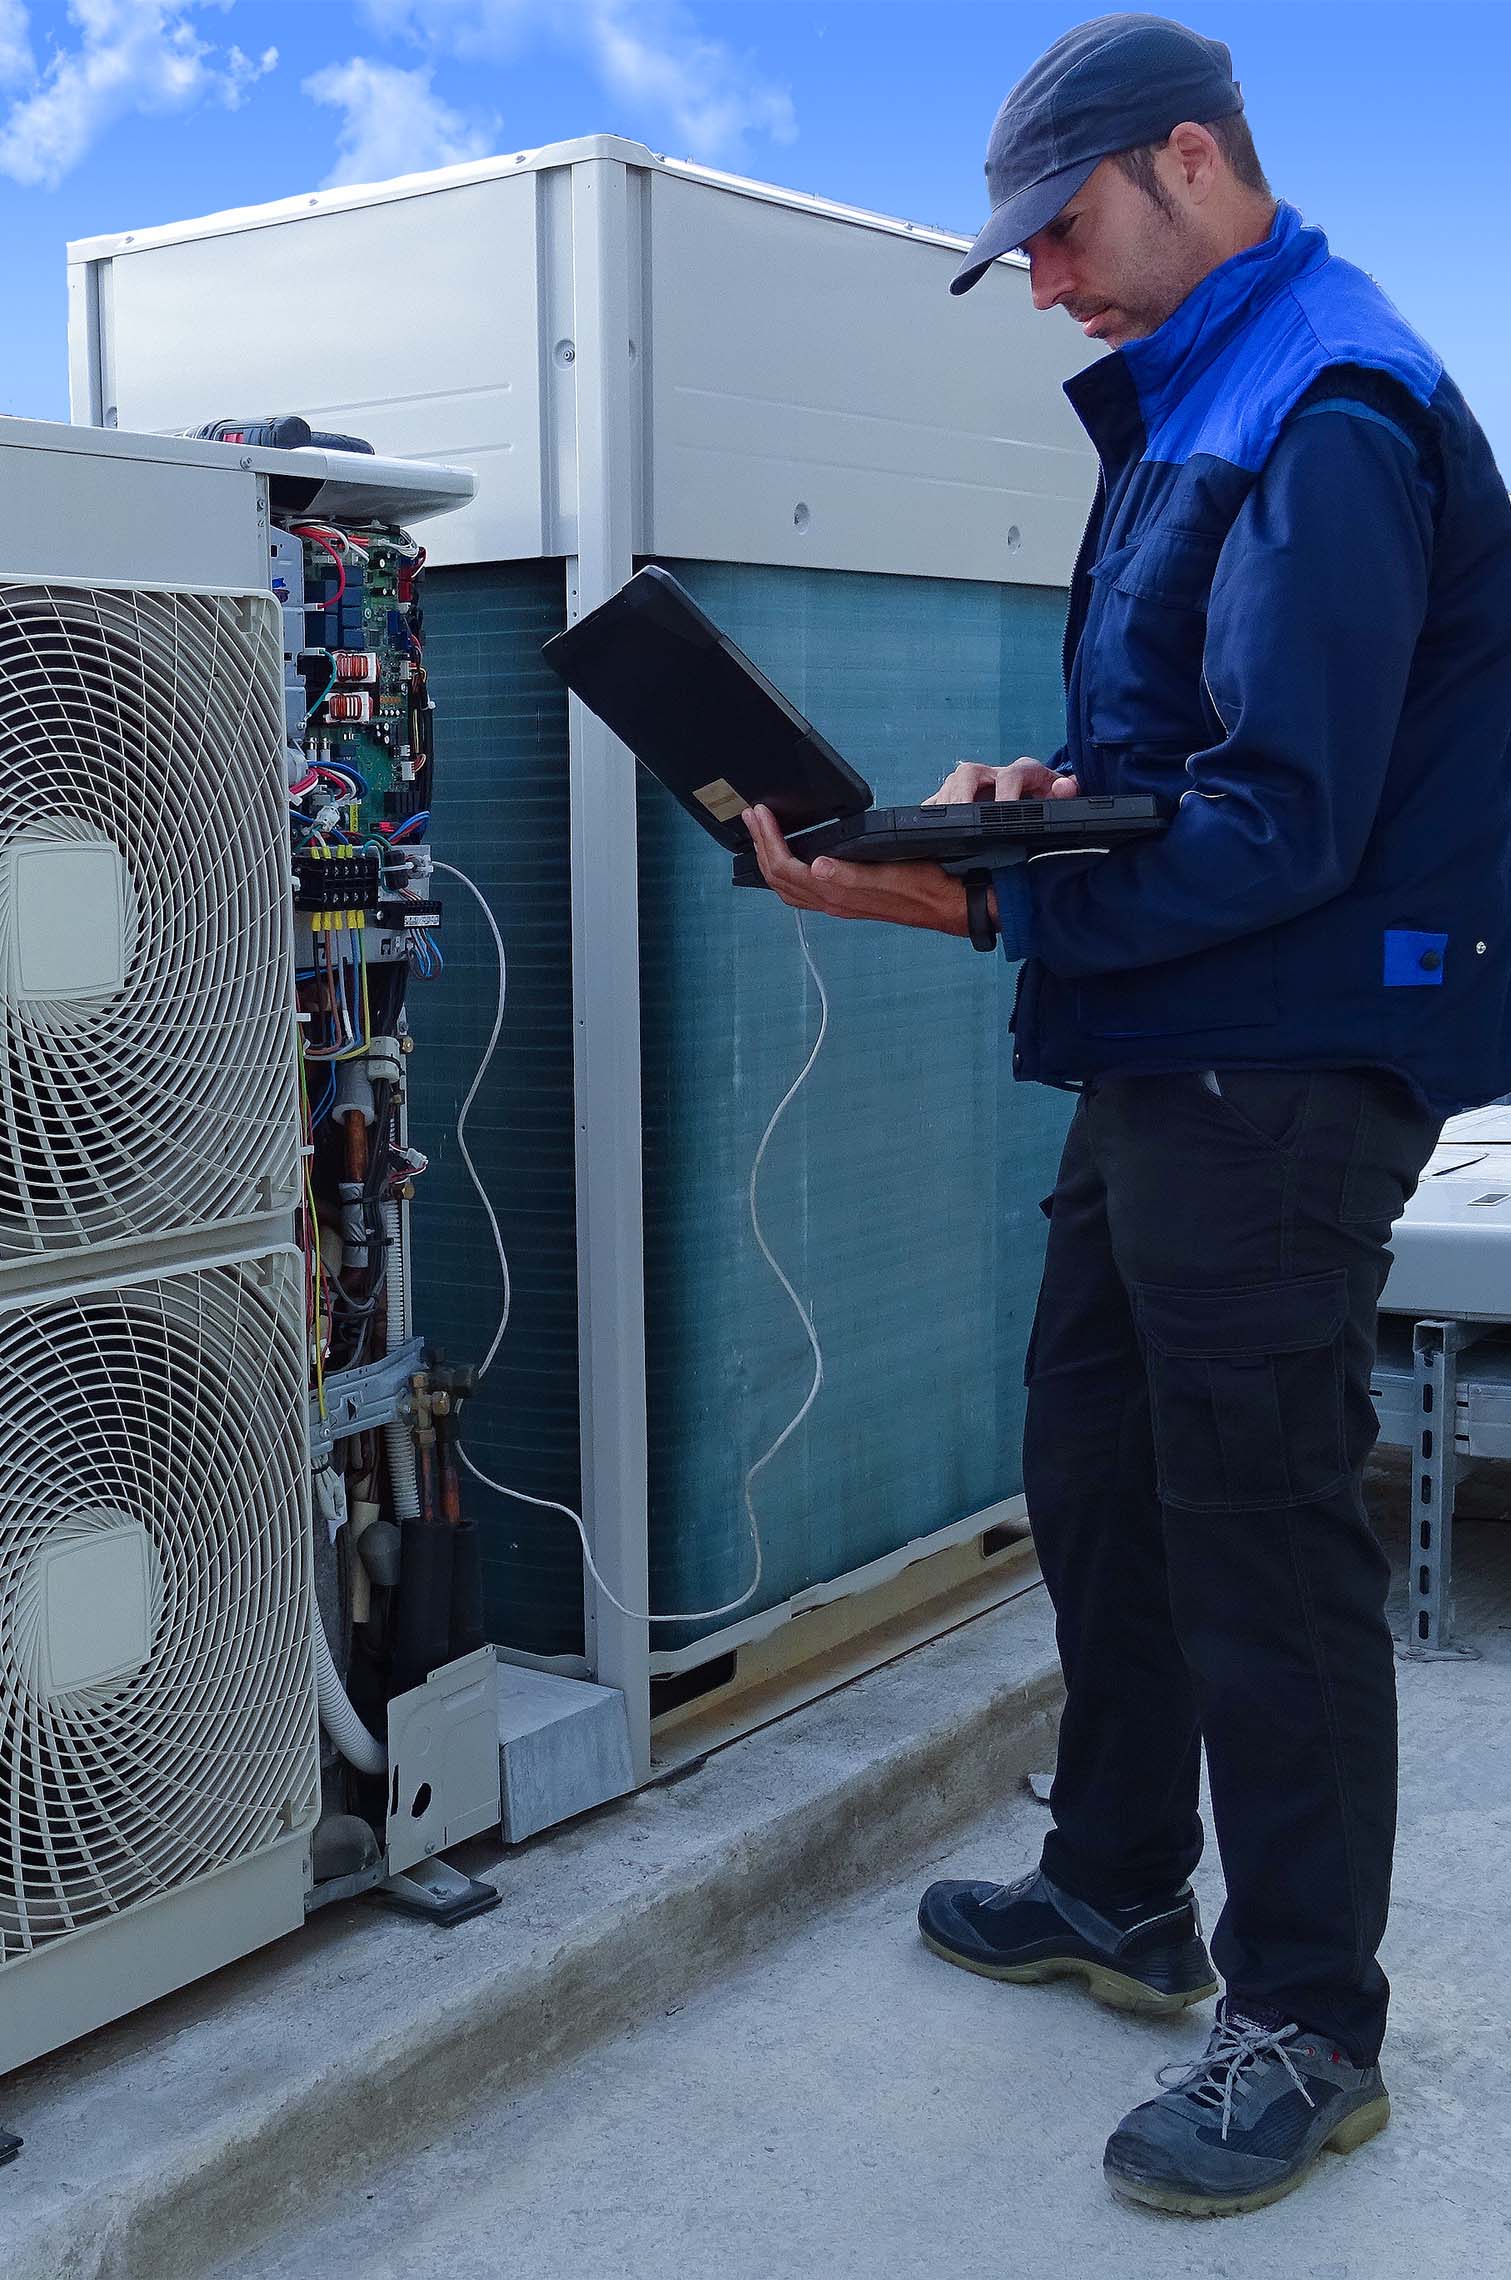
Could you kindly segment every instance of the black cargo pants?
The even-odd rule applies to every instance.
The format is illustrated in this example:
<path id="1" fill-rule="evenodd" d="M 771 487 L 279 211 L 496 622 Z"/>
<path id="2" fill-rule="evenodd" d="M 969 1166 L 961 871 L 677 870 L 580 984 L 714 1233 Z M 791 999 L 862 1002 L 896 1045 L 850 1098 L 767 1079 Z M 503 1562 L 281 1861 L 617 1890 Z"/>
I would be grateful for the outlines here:
<path id="1" fill-rule="evenodd" d="M 1383 2036 L 1389 1986 L 1376 1958 L 1387 1915 L 1397 1803 L 1394 1652 L 1384 1613 L 1389 1566 L 1363 1509 L 1360 1475 L 1378 1430 L 1368 1391 L 1390 1227 L 1411 1194 L 1440 1127 L 1383 1071 L 1218 1070 L 1218 1094 L 1197 1074 L 1109 1077 L 1087 1084 L 1071 1125 L 1053 1199 L 1045 1272 L 1029 1356 L 1024 1475 L 1029 1514 L 1053 1604 L 1067 1691 L 1044 1870 L 1071 1894 L 1108 1905 L 1167 1895 L 1200 1858 L 1199 1759 L 1206 1742 L 1215 1830 L 1229 1895 L 1211 1947 L 1233 2002 L 1281 2010 L 1370 2063 Z"/>

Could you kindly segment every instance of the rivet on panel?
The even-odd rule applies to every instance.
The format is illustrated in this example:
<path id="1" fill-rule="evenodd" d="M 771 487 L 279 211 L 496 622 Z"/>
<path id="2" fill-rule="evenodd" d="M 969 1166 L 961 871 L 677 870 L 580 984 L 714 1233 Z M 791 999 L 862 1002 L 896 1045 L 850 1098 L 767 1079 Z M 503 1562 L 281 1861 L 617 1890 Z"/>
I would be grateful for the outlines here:
<path id="1" fill-rule="evenodd" d="M 576 352 L 574 343 L 568 339 L 557 343 L 554 353 L 556 363 L 561 367 L 571 366 L 575 362 Z"/>

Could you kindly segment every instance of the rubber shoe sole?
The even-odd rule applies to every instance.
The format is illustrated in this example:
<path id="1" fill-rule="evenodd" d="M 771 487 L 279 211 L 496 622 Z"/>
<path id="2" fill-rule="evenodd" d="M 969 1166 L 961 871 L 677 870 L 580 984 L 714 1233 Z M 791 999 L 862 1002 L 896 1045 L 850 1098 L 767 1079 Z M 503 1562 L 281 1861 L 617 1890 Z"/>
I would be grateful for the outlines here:
<path id="1" fill-rule="evenodd" d="M 922 1943 L 933 1953 L 954 1966 L 983 1977 L 1016 1984 L 1040 1984 L 1069 1977 L 1082 1979 L 1093 1999 L 1112 2010 L 1149 2015 L 1172 2015 L 1216 1995 L 1219 1987 L 1216 1979 L 1189 1990 L 1170 1993 L 1153 1989 L 1137 1979 L 1091 1959 L 1067 1956 L 1040 1958 L 1026 1964 L 1000 1965 L 963 1956 L 920 1928 Z"/>
<path id="2" fill-rule="evenodd" d="M 1316 2169 L 1324 2152 L 1350 2153 L 1381 2132 L 1391 2118 L 1389 2095 L 1383 2095 L 1345 2117 L 1312 2157 L 1289 2176 L 1241 2196 L 1220 2196 L 1184 2193 L 1163 2185 L 1142 2182 L 1107 2167 L 1103 2171 L 1115 2195 L 1161 2211 L 1195 2217 L 1218 2217 L 1246 2214 L 1275 2203 L 1297 2189 Z"/>

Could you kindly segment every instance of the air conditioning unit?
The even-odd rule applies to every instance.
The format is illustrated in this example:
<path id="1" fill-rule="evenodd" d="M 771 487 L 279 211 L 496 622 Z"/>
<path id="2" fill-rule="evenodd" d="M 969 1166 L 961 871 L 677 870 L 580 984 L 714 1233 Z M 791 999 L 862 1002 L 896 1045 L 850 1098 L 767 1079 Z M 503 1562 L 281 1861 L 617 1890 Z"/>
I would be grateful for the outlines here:
<path id="1" fill-rule="evenodd" d="M 319 1769 L 310 1619 L 301 1260 L 291 1248 L 0 1299 L 0 1860 L 0 2072 L 297 1927 L 305 1911 L 307 1833 L 318 1811 Z"/>
<path id="2" fill-rule="evenodd" d="M 492 1650 L 425 1658 L 415 1686 L 388 1692 L 386 1741 L 361 1727 L 315 1613 L 311 1451 L 330 1491 L 332 1444 L 387 1431 L 415 1462 L 400 1411 L 421 1348 L 409 1325 L 406 1171 L 399 1043 L 410 917 L 425 919 L 410 781 L 331 771 L 347 720 L 381 721 L 373 744 L 395 769 L 430 763 L 418 633 L 404 633 L 418 548 L 392 543 L 383 515 L 437 512 L 472 495 L 472 477 L 340 450 L 286 449 L 0 421 L 0 1286 L 0 2075 L 297 1927 L 317 1900 L 314 1836 L 322 1814 L 321 1702 L 392 1806 L 346 1876 L 327 1866 L 319 1897 L 414 1872 L 412 1903 L 447 1921 L 497 1897 L 444 1874 L 430 1856 L 499 1819 L 499 1749 Z M 365 1301 L 323 1257 L 318 1129 L 352 1063 L 384 1117 L 383 1260 Z M 315 509 L 374 521 L 328 600 L 304 589 L 295 524 Z M 378 853 L 336 858 L 358 826 L 358 790 L 408 804 L 372 825 Z M 405 661 L 401 726 L 374 646 L 392 637 Z M 356 656 L 362 690 L 315 718 L 342 670 Z M 382 1292 L 388 1321 L 373 1369 L 368 1330 Z M 316 702 L 300 670 L 314 654 L 330 671 Z M 344 1313 L 338 1369 L 323 1371 L 338 1302 Z M 301 1079 L 306 1057 L 328 1082 L 318 1103 Z"/>
<path id="3" fill-rule="evenodd" d="M 319 1784 L 309 1519 L 305 1276 L 291 1237 L 301 1170 L 285 783 L 282 613 L 268 588 L 267 479 L 221 449 L 0 421 L 0 484 L 8 501 L 0 560 L 0 2072 L 242 1954 L 302 1921 Z"/>

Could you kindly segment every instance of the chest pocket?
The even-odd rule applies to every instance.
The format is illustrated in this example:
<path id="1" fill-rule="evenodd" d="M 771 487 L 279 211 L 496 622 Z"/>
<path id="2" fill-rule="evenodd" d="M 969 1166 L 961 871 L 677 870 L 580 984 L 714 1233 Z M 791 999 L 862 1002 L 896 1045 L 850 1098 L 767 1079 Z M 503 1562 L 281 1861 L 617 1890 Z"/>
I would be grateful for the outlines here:
<path id="1" fill-rule="evenodd" d="M 1198 749 L 1214 737 L 1213 717 L 1202 696 L 1201 683 L 1207 604 L 1222 543 L 1221 534 L 1160 525 L 1136 541 L 1107 553 L 1091 570 L 1094 596 L 1085 639 L 1087 731 L 1098 745 Z"/>

